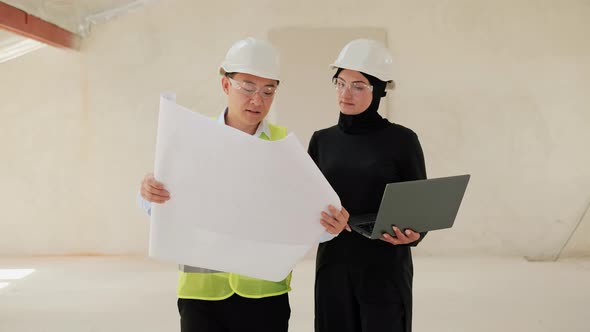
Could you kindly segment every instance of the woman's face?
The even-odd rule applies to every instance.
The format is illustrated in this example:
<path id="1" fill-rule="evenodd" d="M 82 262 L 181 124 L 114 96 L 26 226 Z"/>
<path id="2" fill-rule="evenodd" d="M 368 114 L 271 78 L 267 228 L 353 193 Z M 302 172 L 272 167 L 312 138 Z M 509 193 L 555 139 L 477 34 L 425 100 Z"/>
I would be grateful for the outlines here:
<path id="1" fill-rule="evenodd" d="M 340 72 L 337 78 L 334 79 L 334 83 L 336 87 L 337 96 L 341 112 L 348 115 L 354 115 L 362 113 L 368 108 L 372 101 L 372 87 L 366 77 L 359 72 L 345 69 Z"/>

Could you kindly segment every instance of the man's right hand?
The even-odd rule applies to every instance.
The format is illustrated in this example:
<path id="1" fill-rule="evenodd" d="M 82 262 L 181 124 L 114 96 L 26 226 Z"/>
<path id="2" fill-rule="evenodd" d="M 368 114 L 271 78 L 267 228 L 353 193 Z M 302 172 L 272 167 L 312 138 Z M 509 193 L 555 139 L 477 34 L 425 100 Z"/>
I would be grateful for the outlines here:
<path id="1" fill-rule="evenodd" d="M 155 179 L 152 172 L 145 175 L 141 184 L 140 192 L 142 197 L 149 202 L 162 204 L 170 199 L 170 193 L 165 189 L 163 184 Z"/>

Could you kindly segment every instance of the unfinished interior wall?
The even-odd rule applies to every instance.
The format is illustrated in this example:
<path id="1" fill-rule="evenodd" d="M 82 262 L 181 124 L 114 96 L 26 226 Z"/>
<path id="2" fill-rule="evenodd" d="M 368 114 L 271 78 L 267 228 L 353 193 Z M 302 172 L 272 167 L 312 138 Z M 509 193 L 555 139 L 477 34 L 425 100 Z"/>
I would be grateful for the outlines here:
<path id="1" fill-rule="evenodd" d="M 210 116 L 219 113 L 225 105 L 216 70 L 230 44 L 245 36 L 268 38 L 273 30 L 292 27 L 348 29 L 372 27 L 386 31 L 388 44 L 397 58 L 398 88 L 387 98 L 387 117 L 414 130 L 422 141 L 430 178 L 470 172 L 473 177 L 455 226 L 451 231 L 432 232 L 417 250 L 421 253 L 480 253 L 550 257 L 562 247 L 590 200 L 590 155 L 587 146 L 590 141 L 590 45 L 588 40 L 590 5 L 587 1 L 516 1 L 474 2 L 465 0 L 448 2 L 358 1 L 241 2 L 236 0 L 216 3 L 174 0 L 158 3 L 95 28 L 79 54 L 47 48 L 0 65 L 0 129 L 4 135 L 0 145 L 0 181 L 9 185 L 0 193 L 3 209 L 0 237 L 0 254 L 146 253 L 148 221 L 134 203 L 141 177 L 152 168 L 159 92 L 175 91 L 181 104 Z M 581 236 L 567 250 L 577 255 L 590 253 L 590 236 Z M 312 115 L 300 130 L 308 133 L 320 126 Z M 317 101 L 302 95 L 300 107 L 312 110 Z M 288 119 L 278 106 L 274 112 L 277 120 Z M 300 49 L 302 56 L 315 52 L 311 49 Z M 587 221 L 578 230 L 587 234 Z M 287 69 L 298 64 L 289 62 L 282 65 Z M 281 91 L 276 98 L 277 106 L 282 103 Z M 304 74 L 292 80 L 306 79 Z"/>

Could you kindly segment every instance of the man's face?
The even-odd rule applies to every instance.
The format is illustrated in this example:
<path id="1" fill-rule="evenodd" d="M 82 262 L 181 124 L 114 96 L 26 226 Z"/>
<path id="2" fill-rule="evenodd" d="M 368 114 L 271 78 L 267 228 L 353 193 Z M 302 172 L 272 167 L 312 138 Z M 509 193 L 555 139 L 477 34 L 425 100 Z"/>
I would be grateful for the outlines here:
<path id="1" fill-rule="evenodd" d="M 222 87 L 228 98 L 228 115 L 232 121 L 236 122 L 243 127 L 249 127 L 256 126 L 265 118 L 269 111 L 274 98 L 274 93 L 277 87 L 277 81 L 248 74 L 240 73 L 234 73 L 232 78 L 226 76 L 222 77 Z"/>

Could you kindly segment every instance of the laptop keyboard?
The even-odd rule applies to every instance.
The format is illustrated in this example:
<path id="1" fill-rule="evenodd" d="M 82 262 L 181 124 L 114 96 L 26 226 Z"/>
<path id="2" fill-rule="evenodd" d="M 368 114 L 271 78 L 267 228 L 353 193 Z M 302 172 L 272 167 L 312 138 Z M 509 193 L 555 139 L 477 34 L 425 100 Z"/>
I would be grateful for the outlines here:
<path id="1" fill-rule="evenodd" d="M 372 233 L 375 223 L 373 222 L 367 222 L 365 223 L 361 223 L 356 225 L 357 227 L 362 229 L 363 230 L 367 231 L 368 233 Z"/>

